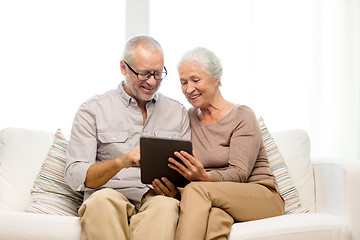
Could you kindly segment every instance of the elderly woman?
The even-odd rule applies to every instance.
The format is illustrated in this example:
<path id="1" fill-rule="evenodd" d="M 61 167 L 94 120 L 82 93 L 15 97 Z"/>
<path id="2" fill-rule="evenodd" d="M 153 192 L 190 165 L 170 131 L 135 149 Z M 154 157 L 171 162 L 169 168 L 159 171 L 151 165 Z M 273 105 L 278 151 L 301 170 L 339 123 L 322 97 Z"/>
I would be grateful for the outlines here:
<path id="1" fill-rule="evenodd" d="M 236 105 L 224 99 L 219 88 L 221 84 L 222 68 L 219 58 L 210 51 L 204 48 L 196 48 L 186 53 L 179 62 L 178 69 L 182 91 L 186 98 L 193 107 L 188 112 L 191 124 L 194 155 L 181 151 L 174 154 L 183 161 L 185 165 L 180 164 L 172 158 L 169 159 L 170 166 L 191 181 L 181 192 L 180 215 L 176 235 L 176 239 L 186 240 L 191 239 L 227 239 L 232 225 L 235 221 L 239 222 L 260 219 L 284 214 L 284 202 L 277 190 L 277 186 L 273 175 L 270 169 L 259 126 L 254 112 L 248 107 L 244 105 Z M 169 191 L 165 195 L 176 196 L 178 190 L 168 183 Z M 161 191 L 155 184 L 155 191 Z"/>

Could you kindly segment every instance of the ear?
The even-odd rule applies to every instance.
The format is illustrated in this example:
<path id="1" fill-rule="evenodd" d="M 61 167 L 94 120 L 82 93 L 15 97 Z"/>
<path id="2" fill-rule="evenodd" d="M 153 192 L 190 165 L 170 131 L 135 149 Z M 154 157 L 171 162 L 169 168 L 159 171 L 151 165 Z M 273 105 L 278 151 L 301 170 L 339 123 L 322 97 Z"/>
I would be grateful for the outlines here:
<path id="1" fill-rule="evenodd" d="M 126 66 L 124 62 L 122 61 L 124 60 L 120 60 L 120 69 L 122 74 L 125 75 L 126 75 Z"/>
<path id="2" fill-rule="evenodd" d="M 215 81 L 217 87 L 220 87 L 220 78 L 217 78 Z"/>

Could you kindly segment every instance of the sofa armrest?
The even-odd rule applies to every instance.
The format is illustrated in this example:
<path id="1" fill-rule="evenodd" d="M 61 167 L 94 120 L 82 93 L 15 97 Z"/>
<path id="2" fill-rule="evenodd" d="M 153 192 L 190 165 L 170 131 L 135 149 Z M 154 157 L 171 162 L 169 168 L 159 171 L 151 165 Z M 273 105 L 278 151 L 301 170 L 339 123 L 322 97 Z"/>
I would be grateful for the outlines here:
<path id="1" fill-rule="evenodd" d="M 345 220 L 351 230 L 353 239 L 360 240 L 360 189 L 358 185 L 360 181 L 360 161 L 351 161 L 331 159 L 317 159 L 313 164 L 316 193 L 316 211 L 335 215 Z"/>

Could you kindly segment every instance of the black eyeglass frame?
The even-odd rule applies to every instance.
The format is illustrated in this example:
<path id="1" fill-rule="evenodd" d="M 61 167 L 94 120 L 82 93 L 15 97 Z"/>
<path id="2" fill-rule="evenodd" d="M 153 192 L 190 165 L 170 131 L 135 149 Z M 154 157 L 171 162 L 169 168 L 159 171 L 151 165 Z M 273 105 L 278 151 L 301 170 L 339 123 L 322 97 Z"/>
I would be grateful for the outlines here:
<path id="1" fill-rule="evenodd" d="M 165 72 L 154 72 L 152 73 L 150 72 L 146 74 L 139 73 L 134 70 L 124 59 L 123 61 L 128 68 L 129 68 L 131 72 L 135 74 L 139 80 L 144 81 L 148 80 L 151 76 L 153 76 L 155 80 L 162 80 L 167 76 L 167 70 L 165 66 L 164 67 Z M 158 76 L 160 76 L 155 74 L 161 74 L 161 77 L 164 73 L 166 75 L 160 79 L 158 79 L 157 75 Z M 144 79 L 140 79 L 139 76 L 144 76 Z"/>

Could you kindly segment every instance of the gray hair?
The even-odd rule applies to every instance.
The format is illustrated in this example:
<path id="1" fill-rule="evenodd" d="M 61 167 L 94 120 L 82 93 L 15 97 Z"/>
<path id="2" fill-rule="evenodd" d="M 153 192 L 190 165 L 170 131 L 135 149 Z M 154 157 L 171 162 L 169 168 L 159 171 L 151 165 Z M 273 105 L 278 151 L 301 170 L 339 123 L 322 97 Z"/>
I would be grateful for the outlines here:
<path id="1" fill-rule="evenodd" d="M 134 62 L 134 57 L 135 49 L 140 45 L 148 49 L 153 50 L 160 50 L 163 56 L 165 55 L 161 46 L 155 39 L 150 36 L 146 35 L 138 35 L 129 39 L 125 45 L 123 53 L 122 59 L 129 63 L 129 64 Z"/>
<path id="2" fill-rule="evenodd" d="M 185 53 L 180 60 L 177 66 L 179 70 L 179 68 L 183 62 L 188 61 L 193 61 L 203 66 L 206 72 L 213 80 L 218 79 L 219 79 L 219 85 L 221 85 L 221 79 L 223 72 L 223 68 L 221 62 L 221 60 L 211 51 L 203 47 L 197 47 Z"/>

